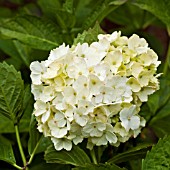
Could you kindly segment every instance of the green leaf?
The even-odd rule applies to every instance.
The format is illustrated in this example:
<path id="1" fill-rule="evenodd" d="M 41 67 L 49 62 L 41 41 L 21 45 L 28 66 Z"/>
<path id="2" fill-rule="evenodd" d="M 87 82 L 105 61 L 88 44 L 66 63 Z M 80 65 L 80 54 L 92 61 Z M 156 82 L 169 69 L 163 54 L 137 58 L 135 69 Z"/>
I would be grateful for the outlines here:
<path id="1" fill-rule="evenodd" d="M 38 0 L 38 4 L 41 8 L 42 12 L 48 17 L 53 20 L 57 19 L 55 17 L 55 15 L 53 15 L 57 10 L 62 8 L 61 3 L 60 5 L 60 1 L 52 0 L 47 0 L 49 1 L 45 0 Z"/>
<path id="2" fill-rule="evenodd" d="M 0 114 L 0 133 L 10 133 L 15 132 L 14 125 L 13 121 L 7 117 L 6 117 L 2 114 Z"/>
<path id="3" fill-rule="evenodd" d="M 20 56 L 20 57 L 26 66 L 29 68 L 30 62 L 29 58 L 29 54 L 27 46 L 23 44 L 16 40 L 13 40 L 14 45 L 16 49 Z"/>
<path id="4" fill-rule="evenodd" d="M 152 144 L 143 144 L 139 145 L 128 150 L 123 152 L 123 153 L 118 154 L 106 162 L 113 164 L 111 163 L 119 163 L 128 161 L 139 158 L 144 158 L 148 150 L 150 149 L 151 145 Z"/>
<path id="5" fill-rule="evenodd" d="M 100 23 L 107 15 L 118 7 L 126 2 L 126 0 L 101 0 L 96 2 L 95 6 L 90 14 L 86 19 L 83 25 L 83 29 L 87 29 L 91 27 L 93 27 L 97 20 Z"/>
<path id="6" fill-rule="evenodd" d="M 48 20 L 43 20 L 37 17 L 33 16 L 26 15 L 24 16 L 19 16 L 13 19 L 10 19 L 5 22 L 0 24 L 0 32 L 1 34 L 10 38 L 14 38 L 21 41 L 26 44 L 30 45 L 32 48 L 44 50 L 50 50 L 58 46 L 62 43 L 61 37 L 59 33 L 58 31 L 57 33 L 57 26 L 53 23 Z"/>
<path id="7" fill-rule="evenodd" d="M 73 12 L 74 12 L 73 4 L 73 0 L 66 0 L 62 5 L 59 1 L 53 0 L 45 1 L 47 0 L 39 0 L 38 3 L 40 6 L 45 15 L 47 16 L 55 22 L 59 23 L 58 24 L 62 29 L 61 31 L 64 33 L 69 31 L 70 30 L 66 28 L 72 28 L 74 26 L 75 22 L 75 16 Z"/>
<path id="8" fill-rule="evenodd" d="M 90 44 L 95 41 L 97 41 L 97 38 L 98 34 L 104 33 L 104 32 L 100 27 L 98 23 L 97 22 L 93 28 L 89 28 L 86 32 L 86 30 L 81 34 L 79 33 L 77 37 L 77 38 L 74 39 L 74 45 L 79 44 L 77 43 L 81 43 L 81 44 L 86 42 Z"/>
<path id="9" fill-rule="evenodd" d="M 56 164 L 57 163 L 52 164 L 54 163 L 46 163 L 43 157 L 43 154 L 37 154 L 39 155 L 35 156 L 33 161 L 29 166 L 29 170 L 49 170 L 47 169 L 56 170 L 69 170 L 71 169 L 70 165 Z"/>
<path id="10" fill-rule="evenodd" d="M 70 170 L 71 169 L 68 165 L 54 164 L 48 164 L 41 161 L 38 165 L 37 162 L 33 167 L 31 164 L 31 168 L 29 165 L 29 170 L 49 170 L 47 169 L 56 170 Z"/>
<path id="11" fill-rule="evenodd" d="M 30 155 L 39 153 L 44 152 L 47 148 L 49 146 L 53 143 L 51 141 L 48 137 L 44 137 L 43 134 L 40 133 L 37 129 L 37 122 L 35 118 L 36 117 L 32 115 L 29 128 L 29 137 L 30 135 L 28 142 L 28 151 Z"/>
<path id="12" fill-rule="evenodd" d="M 72 150 L 70 151 L 63 150 L 59 151 L 56 151 L 52 146 L 48 148 L 45 153 L 45 159 L 47 162 L 48 163 L 55 163 L 66 164 L 70 164 L 76 166 L 83 166 L 88 163 L 92 163 L 91 162 L 89 158 L 85 152 L 80 148 L 77 146 L 73 146 Z"/>
<path id="13" fill-rule="evenodd" d="M 29 128 L 31 116 L 33 109 L 33 105 L 34 101 L 31 93 L 30 85 L 27 85 L 24 91 L 23 104 L 23 108 L 21 112 L 19 113 L 22 115 L 23 115 L 20 120 L 19 125 L 19 131 L 22 132 L 28 132 L 29 130 Z M 1 114 L 0 115 L 0 133 L 14 133 L 15 131 L 13 121 L 10 119 Z"/>
<path id="14" fill-rule="evenodd" d="M 43 152 L 45 152 L 46 149 L 51 145 L 52 145 L 52 142 L 50 138 L 48 137 L 46 137 L 42 136 L 40 140 L 40 142 L 37 149 L 35 153 L 36 154 Z"/>
<path id="15" fill-rule="evenodd" d="M 170 100 L 169 100 L 166 105 L 162 108 L 160 110 L 157 114 L 158 115 L 154 116 L 149 125 L 151 126 L 158 137 L 162 137 L 168 134 L 170 134 L 169 126 L 170 118 Z"/>
<path id="16" fill-rule="evenodd" d="M 34 116 L 32 114 L 31 123 L 30 121 L 30 125 L 29 129 L 30 127 L 29 133 L 30 137 L 28 143 L 28 151 L 30 155 L 34 152 L 34 148 L 35 149 L 38 147 L 37 144 L 39 145 L 39 141 L 41 140 L 42 134 L 39 133 L 37 129 L 37 123 Z"/>
<path id="17" fill-rule="evenodd" d="M 153 14 L 163 22 L 168 26 L 166 27 L 170 27 L 170 9 L 169 11 L 170 5 L 170 1 L 168 0 L 164 0 L 160 2 L 159 0 L 132 0 L 132 2 L 133 4 L 138 6 L 143 9 L 152 13 Z"/>
<path id="18" fill-rule="evenodd" d="M 12 40 L 4 39 L 0 39 L 0 48 L 3 52 L 9 56 L 11 57 L 7 59 L 6 58 L 6 62 L 9 64 L 11 64 L 15 66 L 15 68 L 19 70 L 21 67 L 23 63 L 19 54 L 17 50 L 14 45 L 13 41 Z"/>
<path id="19" fill-rule="evenodd" d="M 12 11 L 8 8 L 0 7 L 0 19 L 1 17 L 4 18 L 11 17 L 12 13 Z"/>
<path id="20" fill-rule="evenodd" d="M 145 11 L 135 6 L 128 2 L 124 4 L 123 5 L 116 9 L 107 16 L 108 19 L 114 23 L 117 23 L 115 24 L 126 26 L 126 30 L 130 28 L 136 29 L 145 28 L 151 23 L 155 20 L 155 16 L 154 16 L 148 12 Z"/>
<path id="21" fill-rule="evenodd" d="M 164 139 L 160 139 L 158 143 L 153 147 L 151 151 L 147 153 L 146 157 L 142 164 L 142 170 L 169 170 L 170 168 L 170 136 L 165 137 Z"/>
<path id="22" fill-rule="evenodd" d="M 71 14 L 73 13 L 73 0 L 66 0 L 64 4 L 63 5 L 63 10 L 66 11 Z"/>
<path id="23" fill-rule="evenodd" d="M 14 123 L 18 123 L 17 122 L 21 113 L 23 102 L 23 92 L 24 86 L 23 81 L 19 72 L 17 72 L 13 66 L 10 66 L 4 62 L 5 63 L 0 63 L 0 113 L 2 114 L 13 121 Z"/>
<path id="24" fill-rule="evenodd" d="M 0 160 L 2 160 L 11 164 L 15 164 L 16 162 L 12 147 L 11 143 L 7 140 L 3 140 L 5 139 L 1 137 L 0 144 Z"/>
<path id="25" fill-rule="evenodd" d="M 114 164 L 110 165 L 111 164 L 97 164 L 99 165 L 92 164 L 88 164 L 86 165 L 84 166 L 86 167 L 77 167 L 72 169 L 75 170 L 127 170 L 125 168 L 121 168 Z"/>

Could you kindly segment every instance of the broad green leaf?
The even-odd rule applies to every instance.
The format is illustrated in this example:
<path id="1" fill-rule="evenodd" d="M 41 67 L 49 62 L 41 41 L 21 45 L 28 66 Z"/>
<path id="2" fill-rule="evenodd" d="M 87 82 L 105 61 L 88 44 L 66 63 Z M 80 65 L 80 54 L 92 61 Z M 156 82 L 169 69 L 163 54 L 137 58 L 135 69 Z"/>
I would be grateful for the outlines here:
<path id="1" fill-rule="evenodd" d="M 19 131 L 22 132 L 27 132 L 29 131 L 29 127 L 31 116 L 33 109 L 33 105 L 34 101 L 30 90 L 30 87 L 31 86 L 27 85 L 24 91 L 23 103 L 23 107 L 22 112 L 19 113 L 23 115 L 20 120 L 19 125 Z M 0 115 L 0 133 L 14 133 L 15 131 L 13 121 L 1 114 Z"/>
<path id="2" fill-rule="evenodd" d="M 37 154 L 43 152 L 45 152 L 46 149 L 47 151 L 47 149 L 52 143 L 51 139 L 48 137 L 46 137 L 42 136 L 40 140 L 40 142 L 37 149 L 35 153 Z"/>
<path id="3" fill-rule="evenodd" d="M 25 15 L 23 16 L 19 16 L 13 19 L 6 20 L 5 22 L 1 23 L 0 24 L 0 32 L 1 34 L 10 38 L 14 38 L 21 41 L 26 44 L 30 45 L 32 48 L 44 50 L 50 50 L 56 47 L 62 43 L 61 37 L 59 33 L 56 25 L 48 20 L 43 20 L 39 18 L 34 16 Z"/>
<path id="4" fill-rule="evenodd" d="M 48 148 L 45 153 L 45 159 L 47 162 L 48 163 L 55 163 L 66 164 L 70 164 L 76 166 L 84 166 L 84 165 L 89 163 L 91 162 L 89 158 L 85 152 L 80 148 L 77 146 L 73 146 L 72 150 L 70 151 L 63 150 L 59 151 L 56 151 L 52 146 Z"/>
<path id="5" fill-rule="evenodd" d="M 135 6 L 128 2 L 124 4 L 123 5 L 116 9 L 107 16 L 108 19 L 114 23 L 118 24 L 119 25 L 126 26 L 126 30 L 130 28 L 138 29 L 142 28 L 146 28 L 148 25 L 154 21 L 156 17 L 151 14 L 150 13 L 143 10 Z"/>
<path id="6" fill-rule="evenodd" d="M 0 133 L 10 133 L 15 132 L 13 121 L 7 117 L 6 117 L 2 114 L 0 114 Z"/>
<path id="7" fill-rule="evenodd" d="M 17 123 L 18 120 L 22 110 L 23 100 L 23 90 L 24 88 L 23 81 L 19 72 L 17 72 L 13 66 L 10 66 L 4 62 L 2 63 L 0 63 L 0 113 L 2 114 L 13 121 L 15 123 Z"/>
<path id="8" fill-rule="evenodd" d="M 38 165 L 37 162 L 34 166 L 30 165 L 32 166 L 29 166 L 29 170 L 50 170 L 48 169 L 55 170 L 70 170 L 71 169 L 68 165 L 56 164 L 49 164 L 42 162 L 41 161 Z"/>
<path id="9" fill-rule="evenodd" d="M 64 37 L 64 34 L 70 31 L 70 29 L 74 27 L 75 23 L 75 16 L 73 14 L 66 11 L 64 11 L 60 9 L 58 9 L 56 13 L 55 11 L 55 14 L 52 14 L 56 16 L 56 19 L 61 28 L 63 33 L 64 33 L 63 35 Z"/>
<path id="10" fill-rule="evenodd" d="M 61 9 L 62 7 L 60 3 L 60 1 L 56 0 L 58 1 L 54 0 L 47 0 L 49 1 L 45 0 L 38 0 L 38 4 L 41 8 L 41 9 L 46 16 L 54 20 L 55 20 L 55 16 L 53 14 L 58 10 L 56 9 Z"/>
<path id="11" fill-rule="evenodd" d="M 11 57 L 7 59 L 6 58 L 6 62 L 15 66 L 15 68 L 19 70 L 23 63 L 23 61 L 22 61 L 20 56 L 17 50 L 14 45 L 13 41 L 12 40 L 4 39 L 0 39 L 0 48 L 3 52 L 9 56 Z"/>
<path id="12" fill-rule="evenodd" d="M 5 139 L 1 137 L 0 140 L 0 160 L 2 160 L 11 164 L 15 164 L 16 162 L 12 147 L 11 143 L 7 140 L 3 140 Z"/>
<path id="13" fill-rule="evenodd" d="M 56 164 L 57 163 L 52 164 L 54 163 L 46 163 L 43 157 L 43 154 L 39 154 L 35 156 L 33 161 L 29 166 L 29 170 L 71 170 L 71 169 L 70 165 Z"/>
<path id="14" fill-rule="evenodd" d="M 84 1 L 82 0 L 77 0 L 76 4 L 74 4 L 75 8 L 76 24 L 76 26 L 81 27 L 82 27 L 83 24 L 86 19 L 90 14 L 93 10 L 94 6 L 95 8 L 96 2 L 97 1 L 89 0 Z"/>
<path id="15" fill-rule="evenodd" d="M 125 162 L 135 159 L 140 158 L 144 158 L 148 150 L 150 149 L 151 145 L 152 144 L 142 144 L 140 145 L 139 145 L 128 150 L 123 152 L 123 153 L 118 154 L 106 162 L 113 164 L 111 163 L 118 163 Z"/>
<path id="16" fill-rule="evenodd" d="M 0 18 L 3 17 L 1 18 L 10 17 L 12 15 L 12 11 L 10 9 L 2 7 L 0 7 Z"/>
<path id="17" fill-rule="evenodd" d="M 100 23 L 107 15 L 118 7 L 126 2 L 126 0 L 100 0 L 96 2 L 95 6 L 90 14 L 86 19 L 83 25 L 83 29 L 87 29 L 91 27 L 93 27 L 97 20 Z"/>
<path id="18" fill-rule="evenodd" d="M 135 160 L 130 160 L 129 162 L 130 166 L 129 170 L 141 170 L 142 166 L 142 159 L 133 159 Z"/>
<path id="19" fill-rule="evenodd" d="M 114 164 L 110 165 L 111 164 L 97 164 L 99 165 L 92 164 L 88 164 L 83 167 L 77 167 L 72 169 L 75 170 L 127 170 L 125 168 L 121 168 Z"/>
<path id="20" fill-rule="evenodd" d="M 142 165 L 142 170 L 169 170 L 170 168 L 170 136 L 165 137 L 164 139 L 160 139 L 157 144 L 153 147 L 151 151 L 147 153 L 146 157 L 143 162 Z"/>
<path id="21" fill-rule="evenodd" d="M 13 40 L 14 45 L 20 56 L 20 57 L 26 66 L 29 67 L 30 63 L 28 50 L 27 46 L 23 44 L 16 40 Z"/>
<path id="22" fill-rule="evenodd" d="M 170 5 L 170 1 L 168 0 L 162 0 L 161 2 L 158 0 L 131 0 L 133 4 L 138 6 L 143 9 L 152 13 L 153 14 L 163 22 L 168 26 L 166 27 L 170 27 L 170 9 L 169 11 Z"/>
<path id="23" fill-rule="evenodd" d="M 58 1 L 54 0 L 48 0 L 50 1 L 43 0 L 39 0 L 38 3 L 40 6 L 44 14 L 54 21 L 55 23 L 56 21 L 61 28 L 61 32 L 65 33 L 69 31 L 68 27 L 69 28 L 72 28 L 74 26 L 75 22 L 75 15 L 73 13 L 74 9 L 73 6 L 73 0 L 66 0 L 63 4 Z"/>
<path id="24" fill-rule="evenodd" d="M 165 106 L 161 108 L 159 112 L 154 116 L 149 125 L 151 126 L 158 137 L 163 137 L 165 135 L 170 134 L 169 124 L 170 120 L 170 99 Z"/>
<path id="25" fill-rule="evenodd" d="M 77 37 L 77 38 L 74 39 L 74 45 L 79 44 L 77 43 L 81 43 L 81 44 L 86 42 L 90 44 L 91 43 L 98 40 L 97 39 L 98 34 L 104 33 L 104 32 L 100 27 L 98 23 L 97 22 L 93 28 L 89 28 L 86 32 L 85 30 L 82 34 L 79 33 Z"/>
<path id="26" fill-rule="evenodd" d="M 14 133 L 15 131 L 13 121 L 1 114 L 0 115 L 0 133 Z M 19 123 L 19 132 L 28 132 L 29 130 L 30 119 L 30 115 L 24 114 L 30 112 L 27 110 L 27 112 L 25 112 Z"/>

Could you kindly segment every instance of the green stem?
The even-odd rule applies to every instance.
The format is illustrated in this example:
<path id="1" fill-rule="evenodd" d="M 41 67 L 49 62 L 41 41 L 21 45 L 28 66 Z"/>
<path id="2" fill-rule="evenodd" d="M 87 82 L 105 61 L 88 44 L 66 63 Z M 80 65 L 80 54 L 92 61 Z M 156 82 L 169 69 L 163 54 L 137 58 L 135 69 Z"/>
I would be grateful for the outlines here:
<path id="1" fill-rule="evenodd" d="M 37 143 L 32 153 L 28 162 L 28 165 L 30 165 L 33 159 L 37 149 L 41 141 L 42 137 L 41 137 L 39 141 Z"/>
<path id="2" fill-rule="evenodd" d="M 170 43 L 169 41 L 168 49 L 165 62 L 164 65 L 164 70 L 163 71 L 165 77 L 166 75 L 168 70 L 169 64 L 170 60 L 169 62 L 170 58 Z"/>
<path id="3" fill-rule="evenodd" d="M 23 170 L 23 168 L 15 164 L 13 164 L 11 165 L 20 170 Z"/>
<path id="4" fill-rule="evenodd" d="M 90 149 L 90 154 L 93 162 L 94 164 L 98 164 L 97 161 L 96 156 L 93 148 L 91 151 Z"/>
<path id="5" fill-rule="evenodd" d="M 19 149 L 21 156 L 24 166 L 25 168 L 27 164 L 26 160 L 22 146 L 19 133 L 18 126 L 19 125 L 15 125 L 15 129 L 16 137 Z"/>
<path id="6" fill-rule="evenodd" d="M 164 65 L 164 70 L 163 71 L 165 77 L 168 70 L 170 59 L 170 43 L 169 41 L 168 48 L 168 49 L 165 62 Z M 168 34 L 170 38 L 170 28 L 167 28 Z"/>

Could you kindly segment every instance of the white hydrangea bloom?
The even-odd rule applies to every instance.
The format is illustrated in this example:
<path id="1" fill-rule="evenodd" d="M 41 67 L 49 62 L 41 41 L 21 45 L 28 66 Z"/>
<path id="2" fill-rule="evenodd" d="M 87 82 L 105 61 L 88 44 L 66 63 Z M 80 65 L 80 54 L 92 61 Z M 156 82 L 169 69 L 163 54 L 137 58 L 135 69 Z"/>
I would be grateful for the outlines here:
<path id="1" fill-rule="evenodd" d="M 125 131 L 129 131 L 129 129 L 130 129 L 134 130 L 139 128 L 140 124 L 140 117 L 136 115 L 138 111 L 137 110 L 135 105 L 133 105 L 129 108 L 124 108 L 124 109 L 120 111 L 120 115 L 121 125 L 127 130 Z"/>
<path id="2" fill-rule="evenodd" d="M 45 72 L 46 71 L 45 64 L 46 63 L 42 62 L 41 63 L 37 61 L 33 61 L 35 62 L 32 62 L 30 66 L 31 73 L 30 77 L 31 75 L 32 83 L 35 85 L 39 85 L 43 82 L 41 80 L 42 76 Z"/>
<path id="3" fill-rule="evenodd" d="M 73 144 L 81 143 L 85 139 L 87 139 L 87 148 L 92 149 L 95 145 L 98 146 L 110 144 L 117 147 L 121 142 L 125 142 L 131 137 L 136 137 L 140 133 L 146 122 L 139 114 L 141 103 L 147 101 L 149 95 L 159 89 L 159 83 L 158 78 L 161 74 L 156 74 L 157 68 L 160 62 L 156 53 L 148 47 L 146 40 L 134 34 L 129 38 L 125 36 L 121 36 L 121 32 L 114 32 L 111 34 L 102 34 L 98 35 L 98 41 L 91 44 L 84 43 L 75 45 L 71 47 L 64 44 L 51 51 L 47 60 L 39 62 L 37 61 L 32 62 L 30 66 L 32 83 L 31 88 L 35 101 L 33 114 L 36 116 L 38 123 L 38 130 L 46 136 L 50 136 L 56 150 L 71 150 Z"/>

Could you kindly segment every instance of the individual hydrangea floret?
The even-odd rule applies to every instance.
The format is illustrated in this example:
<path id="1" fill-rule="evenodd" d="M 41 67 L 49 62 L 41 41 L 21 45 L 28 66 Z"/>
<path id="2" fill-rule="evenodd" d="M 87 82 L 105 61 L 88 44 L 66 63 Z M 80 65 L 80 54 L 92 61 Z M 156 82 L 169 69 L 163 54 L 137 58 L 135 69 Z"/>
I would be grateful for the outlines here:
<path id="1" fill-rule="evenodd" d="M 87 148 L 92 149 L 94 145 L 98 146 L 110 144 L 117 147 L 121 142 L 125 142 L 131 137 L 135 137 L 140 133 L 146 122 L 144 118 L 139 115 L 140 107 L 142 103 L 148 101 L 148 96 L 155 92 L 159 87 L 158 75 L 156 72 L 160 62 L 156 53 L 148 47 L 146 40 L 134 34 L 129 38 L 125 36 L 121 36 L 121 32 L 115 32 L 111 34 L 102 34 L 98 35 L 98 41 L 89 44 L 87 43 L 79 44 L 69 47 L 64 44 L 51 51 L 47 60 L 39 62 L 37 61 L 32 62 L 30 66 L 32 83 L 32 91 L 35 101 L 33 114 L 35 115 L 38 122 L 38 130 L 51 138 L 57 151 L 62 149 L 71 150 L 73 145 L 80 143 L 87 138 Z"/>

